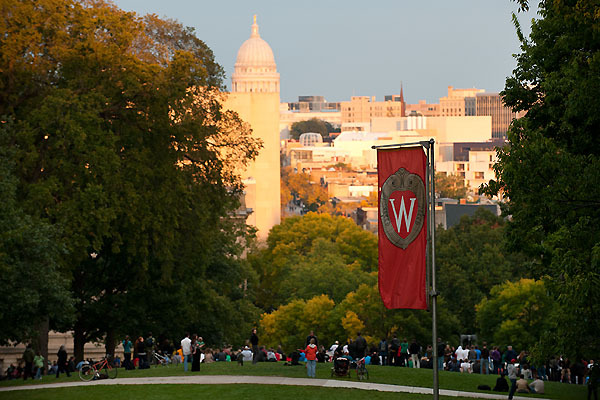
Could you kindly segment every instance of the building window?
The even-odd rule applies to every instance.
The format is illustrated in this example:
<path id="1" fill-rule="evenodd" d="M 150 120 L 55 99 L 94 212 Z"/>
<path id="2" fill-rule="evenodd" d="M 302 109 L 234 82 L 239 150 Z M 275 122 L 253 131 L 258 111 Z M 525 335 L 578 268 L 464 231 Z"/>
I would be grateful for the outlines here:
<path id="1" fill-rule="evenodd" d="M 476 171 L 478 172 L 474 172 L 474 175 L 475 179 L 484 179 L 484 172 L 482 172 Z"/>

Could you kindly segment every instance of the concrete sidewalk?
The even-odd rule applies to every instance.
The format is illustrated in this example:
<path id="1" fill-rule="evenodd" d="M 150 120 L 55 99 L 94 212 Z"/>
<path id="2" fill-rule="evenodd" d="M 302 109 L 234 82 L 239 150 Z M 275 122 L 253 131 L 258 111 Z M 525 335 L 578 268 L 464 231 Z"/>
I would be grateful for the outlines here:
<path id="1" fill-rule="evenodd" d="M 159 384 L 254 384 L 280 385 L 309 386 L 335 388 L 348 388 L 364 390 L 372 390 L 386 392 L 399 392 L 432 395 L 434 391 L 430 388 L 415 387 L 344 380 L 298 378 L 292 378 L 269 376 L 244 376 L 212 375 L 200 376 L 189 376 L 154 377 L 110 379 L 88 382 L 73 382 L 5 387 L 0 388 L 0 392 L 26 390 L 47 389 L 61 387 L 73 387 L 97 385 L 136 385 Z M 463 397 L 485 399 L 507 399 L 508 395 L 474 392 L 468 392 L 440 389 L 440 396 Z M 531 397 L 514 396 L 514 399 L 520 400 L 531 399 Z M 542 398 L 535 397 L 536 400 L 550 400 Z"/>

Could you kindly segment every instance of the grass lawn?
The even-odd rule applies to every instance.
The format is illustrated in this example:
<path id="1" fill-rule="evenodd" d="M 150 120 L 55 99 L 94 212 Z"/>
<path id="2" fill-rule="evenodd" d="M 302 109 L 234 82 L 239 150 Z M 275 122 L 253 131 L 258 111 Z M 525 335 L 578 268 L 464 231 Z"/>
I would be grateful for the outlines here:
<path id="1" fill-rule="evenodd" d="M 213 363 L 201 365 L 201 371 L 192 374 L 210 375 L 280 376 L 306 378 L 306 371 L 304 366 L 287 367 L 280 363 L 260 363 L 256 365 L 248 364 L 240 366 L 235 363 Z M 432 370 L 394 367 L 369 366 L 370 382 L 422 387 L 432 387 Z M 497 376 L 484 376 L 477 374 L 464 374 L 440 371 L 440 388 L 445 389 L 474 392 L 491 393 L 487 391 L 478 391 L 477 386 L 483 384 L 494 387 Z M 545 382 L 545 395 L 525 395 L 533 398 L 540 397 L 559 399 L 585 399 L 587 395 L 587 388 L 582 385 L 572 385 L 553 382 Z M 178 366 L 154 367 L 150 369 L 129 371 L 119 369 L 118 379 L 125 377 L 140 377 L 185 375 L 182 364 Z M 266 396 L 258 396 L 268 398 L 268 393 L 272 393 L 273 397 L 282 390 L 286 390 L 286 394 L 295 394 L 294 389 L 280 386 L 272 387 L 254 385 L 235 385 L 244 387 L 243 391 L 252 391 L 254 386 L 261 392 L 265 390 Z M 182 385 L 181 393 L 192 390 L 196 393 L 220 393 L 219 390 L 225 390 L 226 386 L 199 385 Z M 45 390 L 39 392 L 48 395 L 55 391 L 70 391 L 87 390 L 96 390 L 117 390 L 117 392 L 129 390 L 143 390 L 139 388 L 122 386 L 117 388 L 72 388 Z M 28 381 L 29 384 L 76 381 L 80 379 L 74 374 L 70 379 L 62 374 L 59 380 L 52 376 L 46 377 L 41 381 Z M 317 364 L 317 379 L 330 379 L 331 364 Z M 134 397 L 144 396 L 150 398 L 155 392 L 166 393 L 164 388 L 171 385 L 152 385 L 152 389 L 148 396 L 142 391 Z M 21 397 L 6 397 L 10 393 L 0 393 L 0 398 L 37 398 L 35 392 L 30 392 L 24 397 L 25 392 L 20 392 Z M 0 386 L 24 385 L 23 381 L 0 381 Z M 396 398 L 406 398 L 397 394 L 373 392 L 369 391 L 368 397 L 379 395 L 388 395 L 401 396 Z M 335 390 L 337 394 L 340 389 L 309 388 L 323 394 L 331 390 Z M 236 389 L 231 393 L 245 398 L 245 394 Z M 349 390 L 349 393 L 358 392 L 357 396 L 361 394 L 366 395 L 364 391 Z M 304 393 L 308 388 L 298 388 Z M 352 381 L 357 381 L 354 374 Z M 347 378 L 332 378 L 336 379 L 349 379 Z M 349 399 L 353 395 L 348 393 Z M 408 395 L 416 399 L 415 395 Z M 192 389 L 183 389 L 188 386 Z"/>
<path id="2" fill-rule="evenodd" d="M 296 398 L 322 400 L 342 399 L 347 400 L 371 399 L 392 400 L 425 400 L 431 398 L 431 396 L 402 393 L 379 392 L 354 389 L 309 387 L 273 385 L 250 385 L 246 384 L 228 385 L 174 385 L 165 384 L 157 385 L 103 386 L 78 387 L 8 392 L 0 393 L 0 399 L 13 400 L 77 400 L 93 398 L 105 398 L 113 400 L 126 399 L 142 399 L 147 400 L 209 398 L 221 400 L 262 399 L 291 399 Z M 445 400 L 456 399 L 467 399 L 456 397 L 440 397 Z"/>

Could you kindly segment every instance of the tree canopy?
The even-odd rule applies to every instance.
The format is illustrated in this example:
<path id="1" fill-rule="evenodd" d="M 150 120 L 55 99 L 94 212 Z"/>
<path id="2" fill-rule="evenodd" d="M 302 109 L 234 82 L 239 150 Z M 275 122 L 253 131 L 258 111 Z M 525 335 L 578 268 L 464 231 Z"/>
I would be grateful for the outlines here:
<path id="1" fill-rule="evenodd" d="M 467 193 L 467 186 L 465 186 L 463 178 L 457 175 L 452 174 L 448 175 L 440 173 L 436 173 L 436 178 L 435 185 L 436 193 L 442 198 L 453 198 L 458 199 L 465 198 Z"/>
<path id="2" fill-rule="evenodd" d="M 220 313 L 221 318 L 208 336 L 216 342 L 238 334 L 234 324 L 252 324 L 259 314 L 240 288 L 249 271 L 239 259 L 248 230 L 244 223 L 232 217 L 243 188 L 238 173 L 258 152 L 260 144 L 236 114 L 221 110 L 223 69 L 214 61 L 213 52 L 189 29 L 172 20 L 163 20 L 153 15 L 141 18 L 104 1 L 46 0 L 26 2 L 11 0 L 3 3 L 0 21 L 0 114 L 14 122 L 6 127 L 2 145 L 9 149 L 16 179 L 16 197 L 26 215 L 56 228 L 58 244 L 67 250 L 55 258 L 70 283 L 76 309 L 75 332 L 76 357 L 81 358 L 85 341 L 105 338 L 110 349 L 118 334 L 168 326 L 177 329 L 198 327 L 197 321 L 208 321 L 199 311 L 177 324 L 182 311 L 189 311 L 187 295 L 203 299 L 201 306 Z"/>
<path id="3" fill-rule="evenodd" d="M 304 121 L 294 122 L 291 127 L 290 132 L 290 137 L 293 139 L 298 140 L 301 134 L 310 132 L 319 133 L 323 138 L 327 138 L 331 132 L 334 132 L 335 130 L 329 122 L 321 120 L 316 118 L 314 118 Z"/>
<path id="4" fill-rule="evenodd" d="M 24 213 L 17 203 L 17 180 L 13 174 L 14 166 L 10 161 L 9 150 L 4 146 L 0 146 L 0 191 L 2 198 L 0 205 L 0 284 L 2 291 L 0 298 L 0 320 L 4 322 L 0 327 L 0 345 L 26 340 L 31 341 L 38 335 L 37 328 L 46 318 L 52 321 L 52 326 L 59 329 L 67 327 L 72 323 L 74 316 L 73 300 L 68 290 L 68 282 L 60 273 L 60 266 L 57 261 L 63 248 L 55 241 L 59 234 L 54 227 Z M 5 138 L 7 121 L 0 128 L 0 144 Z"/>
<path id="5" fill-rule="evenodd" d="M 508 280 L 516 280 L 529 275 L 526 259 L 519 255 L 508 251 L 505 244 L 505 220 L 480 207 L 472 217 L 463 216 L 458 224 L 447 230 L 436 230 L 436 261 L 438 270 L 437 288 L 441 295 L 446 300 L 449 311 L 457 317 L 459 323 L 455 325 L 454 335 L 476 333 L 475 307 L 490 291 L 493 287 Z"/>
<path id="6" fill-rule="evenodd" d="M 322 186 L 317 182 L 311 182 L 311 178 L 310 174 L 300 172 L 296 173 L 292 171 L 291 167 L 285 167 L 281 169 L 281 203 L 282 207 L 292 202 L 302 207 L 304 212 L 312 211 L 314 212 L 328 202 L 328 194 L 327 189 Z"/>
<path id="7" fill-rule="evenodd" d="M 326 294 L 336 302 L 341 301 L 347 293 L 355 289 L 363 282 L 375 283 L 377 266 L 377 241 L 376 236 L 361 229 L 350 219 L 343 217 L 336 217 L 326 214 L 309 213 L 302 217 L 290 217 L 283 220 L 281 224 L 273 227 L 268 237 L 266 248 L 257 250 L 249 255 L 249 260 L 258 275 L 257 305 L 268 311 L 276 308 L 283 303 L 299 298 L 307 300 L 316 295 Z"/>
<path id="8" fill-rule="evenodd" d="M 597 289 L 600 279 L 598 264 L 600 249 L 600 211 L 598 199 L 600 195 L 600 136 L 596 134 L 600 129 L 600 115 L 597 111 L 600 97 L 600 24 L 597 18 L 600 8 L 597 2 L 576 0 L 562 1 L 542 0 L 539 4 L 539 19 L 532 21 L 530 38 L 525 38 L 515 17 L 517 33 L 521 41 L 521 53 L 517 55 L 517 66 L 502 93 L 506 105 L 516 111 L 527 112 L 524 117 L 514 122 L 508 132 L 508 144 L 498 152 L 498 162 L 495 167 L 497 179 L 484 186 L 481 191 L 489 195 L 503 194 L 508 200 L 506 213 L 512 216 L 507 231 L 511 248 L 526 253 L 537 261 L 531 270 L 535 277 L 544 278 L 548 289 L 559 302 L 563 310 L 559 317 L 558 338 L 554 343 L 555 351 L 575 356 L 600 351 L 600 343 L 597 333 L 600 329 L 600 294 Z M 520 1 L 525 8 L 528 2 Z"/>
<path id="9" fill-rule="evenodd" d="M 477 322 L 480 328 L 481 337 L 489 343 L 500 345 L 511 344 L 515 349 L 531 351 L 539 344 L 541 338 L 556 328 L 556 323 L 554 318 L 555 308 L 555 302 L 549 295 L 542 280 L 536 281 L 532 279 L 522 279 L 514 283 L 509 281 L 493 287 L 490 292 L 490 296 L 485 298 L 476 306 L 477 314 Z"/>

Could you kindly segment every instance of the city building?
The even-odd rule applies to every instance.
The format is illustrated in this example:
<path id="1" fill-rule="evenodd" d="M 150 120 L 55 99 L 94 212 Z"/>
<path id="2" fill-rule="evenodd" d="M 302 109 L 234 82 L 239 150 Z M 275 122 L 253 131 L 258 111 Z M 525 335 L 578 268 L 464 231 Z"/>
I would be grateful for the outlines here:
<path id="1" fill-rule="evenodd" d="M 520 114 L 514 112 L 503 104 L 499 93 L 477 93 L 475 97 L 466 99 L 466 103 L 470 105 L 467 107 L 471 110 L 475 109 L 472 115 L 481 116 L 491 116 L 492 120 L 492 137 L 498 139 L 505 138 L 507 130 L 514 119 L 520 118 Z"/>
<path id="2" fill-rule="evenodd" d="M 432 103 L 428 103 L 424 100 L 419 100 L 418 104 L 406 104 L 406 116 L 440 116 L 439 104 Z"/>
<path id="3" fill-rule="evenodd" d="M 369 123 L 372 118 L 381 117 L 404 117 L 406 108 L 402 93 L 398 96 L 385 96 L 389 100 L 377 102 L 375 96 L 371 97 L 367 96 L 352 96 L 350 101 L 341 102 L 341 113 L 342 131 L 347 130 L 353 130 L 347 128 L 347 124 L 362 123 Z"/>
<path id="4" fill-rule="evenodd" d="M 329 111 L 340 112 L 340 102 L 327 102 L 323 96 L 299 96 L 298 102 L 293 102 L 287 103 L 289 111 L 312 112 L 316 112 Z"/>
<path id="5" fill-rule="evenodd" d="M 497 161 L 496 148 L 503 145 L 503 141 L 494 140 L 490 140 L 485 142 L 466 142 L 442 143 L 438 144 L 438 156 L 436 160 L 436 172 L 448 175 L 456 175 L 463 178 L 465 186 L 475 190 L 481 185 L 488 182 L 492 179 L 496 178 L 493 166 Z"/>
<path id="6" fill-rule="evenodd" d="M 465 99 L 475 97 L 476 94 L 485 92 L 485 90 L 473 88 L 469 89 L 456 89 L 452 86 L 448 86 L 448 95 L 439 99 L 440 103 L 439 104 L 440 116 L 459 116 L 476 115 L 473 110 L 468 111 L 467 108 Z"/>
<path id="7" fill-rule="evenodd" d="M 258 24 L 254 15 L 250 38 L 243 43 L 238 52 L 232 79 L 232 92 L 228 94 L 224 107 L 238 113 L 242 120 L 250 124 L 254 136 L 261 139 L 263 146 L 257 157 L 242 174 L 245 190 L 244 204 L 250 212 L 247 223 L 256 227 L 259 239 L 266 239 L 270 228 L 280 223 L 280 131 L 279 126 L 280 104 L 280 78 L 271 47 L 260 37 Z"/>

